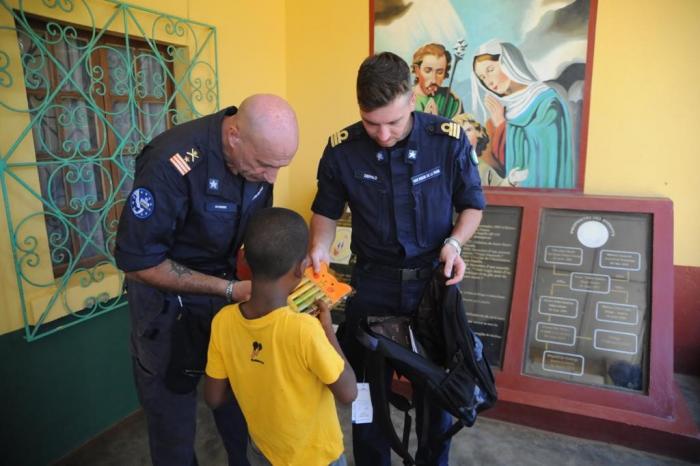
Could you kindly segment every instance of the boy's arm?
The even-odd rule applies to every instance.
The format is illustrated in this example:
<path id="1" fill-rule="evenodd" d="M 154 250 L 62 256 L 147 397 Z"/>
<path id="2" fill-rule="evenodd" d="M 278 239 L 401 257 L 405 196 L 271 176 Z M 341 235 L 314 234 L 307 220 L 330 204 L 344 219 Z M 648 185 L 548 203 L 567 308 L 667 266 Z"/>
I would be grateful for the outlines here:
<path id="1" fill-rule="evenodd" d="M 215 409 L 224 404 L 231 399 L 231 391 L 228 379 L 219 379 L 213 378 L 208 375 L 205 375 L 204 392 L 204 398 L 207 404 L 211 409 Z"/>
<path id="2" fill-rule="evenodd" d="M 355 373 L 346 358 L 340 347 L 332 327 L 332 323 L 329 309 L 326 303 L 320 300 L 315 303 L 319 307 L 318 317 L 326 336 L 331 344 L 344 361 L 344 368 L 340 375 L 336 381 L 328 385 L 335 398 L 341 403 L 348 404 L 354 401 L 357 396 L 357 386 Z"/>

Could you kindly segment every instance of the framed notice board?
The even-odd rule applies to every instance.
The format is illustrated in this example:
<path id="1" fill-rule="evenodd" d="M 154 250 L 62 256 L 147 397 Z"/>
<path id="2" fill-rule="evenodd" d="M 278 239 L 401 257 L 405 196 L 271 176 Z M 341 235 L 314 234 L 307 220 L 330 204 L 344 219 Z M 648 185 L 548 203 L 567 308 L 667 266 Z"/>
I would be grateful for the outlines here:
<path id="1" fill-rule="evenodd" d="M 563 399 L 592 402 L 617 408 L 626 407 L 650 414 L 668 412 L 670 405 L 661 399 L 672 390 L 673 373 L 672 314 L 672 205 L 670 200 L 538 193 L 495 192 L 487 193 L 488 205 L 480 230 L 512 231 L 513 235 L 483 236 L 480 231 L 471 242 L 477 257 L 488 257 L 503 267 L 495 269 L 498 282 L 491 276 L 480 287 L 484 295 L 509 297 L 509 308 L 497 315 L 507 317 L 503 325 L 506 330 L 500 342 L 500 361 L 491 359 L 501 370 L 497 375 L 500 388 L 521 392 L 554 393 Z M 462 286 L 465 301 L 469 300 L 472 277 L 467 276 Z M 480 313 L 488 299 L 478 298 L 479 304 L 466 306 Z M 479 333 L 479 318 L 470 317 Z M 513 276 L 506 279 L 511 269 Z"/>
<path id="2" fill-rule="evenodd" d="M 543 209 L 541 213 L 531 292 L 523 369 L 525 374 L 601 387 L 647 392 L 649 375 L 649 353 L 652 240 L 652 213 L 571 210 L 565 209 Z"/>
<path id="3" fill-rule="evenodd" d="M 685 457 L 694 457 L 700 449 L 700 435 L 673 377 L 673 209 L 669 199 L 609 197 L 562 193 L 487 191 L 487 206 L 482 224 L 466 250 L 471 269 L 460 286 L 474 331 L 480 334 L 495 369 L 499 403 L 485 415 L 570 434 L 609 441 Z"/>
<path id="4" fill-rule="evenodd" d="M 486 357 L 493 367 L 502 367 L 505 346 L 505 340 L 510 311 L 515 268 L 518 251 L 522 213 L 522 208 L 518 206 L 503 206 L 493 205 L 485 210 L 481 225 L 470 241 L 465 244 L 462 250 L 462 256 L 466 264 L 465 279 L 459 284 L 471 328 L 482 340 Z"/>

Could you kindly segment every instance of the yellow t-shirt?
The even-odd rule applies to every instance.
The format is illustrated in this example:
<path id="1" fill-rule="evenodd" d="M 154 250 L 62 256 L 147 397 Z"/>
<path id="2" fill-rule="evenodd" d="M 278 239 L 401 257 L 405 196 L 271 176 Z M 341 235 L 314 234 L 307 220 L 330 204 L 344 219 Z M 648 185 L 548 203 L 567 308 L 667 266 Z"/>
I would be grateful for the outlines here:
<path id="1" fill-rule="evenodd" d="M 344 361 L 329 342 L 318 320 L 310 315 L 296 313 L 287 307 L 279 308 L 260 318 L 249 320 L 244 318 L 237 304 L 224 307 L 213 319 L 206 372 L 210 377 L 220 379 L 228 378 L 246 420 L 251 437 L 264 455 L 274 465 L 297 465 L 302 466 L 327 465 L 344 453 L 343 440 L 333 395 L 326 385 L 337 381 L 344 367 Z"/>

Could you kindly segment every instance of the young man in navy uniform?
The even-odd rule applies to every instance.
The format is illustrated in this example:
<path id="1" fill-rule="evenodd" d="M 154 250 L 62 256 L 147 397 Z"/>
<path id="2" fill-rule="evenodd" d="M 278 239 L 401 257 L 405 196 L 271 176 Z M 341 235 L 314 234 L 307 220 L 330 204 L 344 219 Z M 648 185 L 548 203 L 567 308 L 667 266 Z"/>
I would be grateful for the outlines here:
<path id="1" fill-rule="evenodd" d="M 460 248 L 474 233 L 480 223 L 485 202 L 472 149 L 460 126 L 444 118 L 414 111 L 415 103 L 408 65 L 394 53 L 385 52 L 366 59 L 360 67 L 357 79 L 357 97 L 362 121 L 331 135 L 318 168 L 318 190 L 312 206 L 310 257 L 315 268 L 329 260 L 329 250 L 335 234 L 335 227 L 347 201 L 352 213 L 352 249 L 358 257 L 351 281 L 356 293 L 346 307 L 346 327 L 341 344 L 360 382 L 364 380 L 364 354 L 354 338 L 356 326 L 365 315 L 411 315 L 416 309 L 434 269 L 440 263 L 449 284 L 459 283 L 463 278 L 465 267 Z M 353 425 L 354 459 L 359 466 L 387 466 L 391 463 L 389 441 L 377 422 Z M 440 409 L 430 409 L 430 433 L 437 437 L 449 427 L 452 418 Z M 437 452 L 419 451 L 416 459 L 435 458 L 431 464 L 447 465 L 449 442 L 444 442 Z M 421 425 L 423 413 L 418 411 L 416 425 Z M 453 224 L 454 210 L 459 213 Z"/>
<path id="2" fill-rule="evenodd" d="M 274 95 L 259 94 L 246 98 L 238 108 L 230 107 L 217 113 L 176 126 L 153 139 L 137 158 L 133 189 L 124 207 L 119 224 L 115 252 L 116 263 L 126 274 L 127 295 L 132 323 L 131 344 L 136 388 L 147 418 L 151 456 L 154 465 L 197 465 L 194 449 L 196 417 L 196 386 L 205 366 L 211 319 L 220 308 L 230 302 L 247 300 L 250 294 L 250 281 L 235 281 L 236 257 L 248 219 L 255 211 L 272 205 L 272 185 L 280 168 L 290 163 L 298 147 L 298 126 L 295 113 L 286 101 Z M 247 429 L 237 404 L 233 403 L 213 411 L 215 419 L 229 456 L 229 464 L 246 465 Z"/>

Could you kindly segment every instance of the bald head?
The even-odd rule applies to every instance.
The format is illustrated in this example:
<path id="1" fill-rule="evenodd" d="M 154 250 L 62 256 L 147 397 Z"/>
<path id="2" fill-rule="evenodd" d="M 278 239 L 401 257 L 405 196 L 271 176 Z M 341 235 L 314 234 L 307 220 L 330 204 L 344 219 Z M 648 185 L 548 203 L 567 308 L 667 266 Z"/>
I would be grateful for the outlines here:
<path id="1" fill-rule="evenodd" d="M 272 183 L 276 178 L 279 168 L 289 165 L 298 147 L 298 125 L 295 113 L 287 101 L 278 96 L 270 94 L 257 94 L 244 99 L 229 125 L 224 127 L 224 151 L 227 156 L 227 165 L 232 172 L 252 181 L 266 181 Z"/>
<path id="2" fill-rule="evenodd" d="M 256 94 L 245 99 L 241 104 L 239 110 L 241 128 L 246 136 L 258 143 L 264 145 L 271 144 L 280 149 L 284 149 L 288 153 L 295 154 L 298 144 L 298 127 L 295 113 L 287 101 L 278 96 L 270 94 Z"/>

